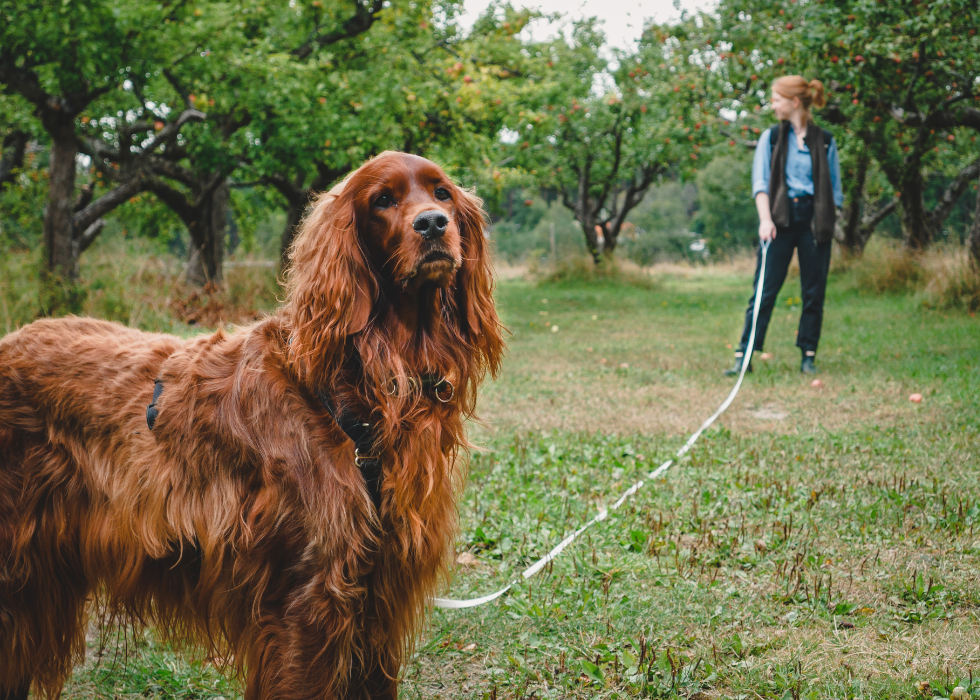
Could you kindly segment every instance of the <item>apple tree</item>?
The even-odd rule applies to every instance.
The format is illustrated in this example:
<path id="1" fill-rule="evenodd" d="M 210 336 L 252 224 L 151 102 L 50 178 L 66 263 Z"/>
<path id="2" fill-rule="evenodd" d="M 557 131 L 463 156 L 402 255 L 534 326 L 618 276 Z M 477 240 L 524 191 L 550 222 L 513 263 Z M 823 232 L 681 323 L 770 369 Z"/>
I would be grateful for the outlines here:
<path id="1" fill-rule="evenodd" d="M 764 98 L 768 83 L 779 74 L 794 73 L 821 78 L 829 88 L 830 103 L 823 114 L 839 135 L 845 169 L 850 170 L 848 203 L 845 207 L 843 244 L 859 250 L 882 217 L 896 206 L 900 209 L 906 247 L 918 251 L 929 245 L 961 195 L 978 173 L 976 139 L 980 124 L 980 37 L 975 5 L 971 0 L 920 0 L 764 3 L 753 0 L 726 0 L 717 8 L 724 32 L 732 47 L 728 54 L 729 72 L 745 85 L 757 87 L 746 91 L 750 101 Z M 895 199 L 874 211 L 862 206 L 864 182 L 872 168 L 872 158 L 889 185 Z M 926 182 L 931 173 L 943 174 L 948 184 L 934 200 L 928 202 Z"/>
<path id="2" fill-rule="evenodd" d="M 549 70 L 541 84 L 537 105 L 526 106 L 511 124 L 511 156 L 543 187 L 557 191 L 561 202 L 573 212 L 583 232 L 587 248 L 596 263 L 614 253 L 625 219 L 659 178 L 693 173 L 702 157 L 702 149 L 718 140 L 717 76 L 709 69 L 719 58 L 704 29 L 708 17 L 690 18 L 674 26 L 649 25 L 635 52 L 616 51 L 614 63 L 605 59 L 604 38 L 594 19 L 576 24 L 569 44 L 560 39 L 550 45 Z"/>

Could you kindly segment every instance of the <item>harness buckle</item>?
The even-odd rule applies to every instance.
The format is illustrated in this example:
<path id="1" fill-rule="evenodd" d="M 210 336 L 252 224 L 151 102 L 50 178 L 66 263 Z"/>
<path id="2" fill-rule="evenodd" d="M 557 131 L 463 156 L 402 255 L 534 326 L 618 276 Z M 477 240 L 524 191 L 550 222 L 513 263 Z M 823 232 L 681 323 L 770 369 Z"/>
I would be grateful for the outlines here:
<path id="1" fill-rule="evenodd" d="M 379 458 L 377 456 L 365 455 L 361 455 L 358 448 L 355 448 L 355 464 L 358 468 L 362 468 L 365 466 L 365 462 L 368 461 L 376 460 Z"/>

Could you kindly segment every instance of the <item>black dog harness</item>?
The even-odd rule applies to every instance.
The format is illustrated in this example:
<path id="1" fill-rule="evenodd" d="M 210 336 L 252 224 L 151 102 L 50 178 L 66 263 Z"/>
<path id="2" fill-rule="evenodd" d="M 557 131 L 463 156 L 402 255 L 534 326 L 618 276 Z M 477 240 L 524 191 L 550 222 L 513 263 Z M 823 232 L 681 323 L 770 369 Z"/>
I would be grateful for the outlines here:
<path id="1" fill-rule="evenodd" d="M 152 402 L 147 406 L 146 413 L 146 419 L 148 428 L 152 431 L 159 413 L 157 402 L 163 390 L 163 379 L 156 379 L 154 382 L 154 389 L 152 397 Z"/>
<path id="2" fill-rule="evenodd" d="M 379 457 L 373 454 L 375 446 L 375 440 L 371 424 L 362 420 L 345 410 L 338 410 L 328 394 L 318 391 L 316 394 L 322 405 L 334 420 L 337 425 L 355 445 L 355 464 L 360 470 L 369 494 L 376 508 L 380 508 L 381 468 L 381 462 Z"/>
<path id="3" fill-rule="evenodd" d="M 338 409 L 327 392 L 316 391 L 316 396 L 325 409 L 344 433 L 355 444 L 355 464 L 360 470 L 369 494 L 376 508 L 380 508 L 381 498 L 381 459 L 373 454 L 375 447 L 375 438 L 372 425 L 342 408 Z M 436 375 L 426 374 L 418 378 L 409 377 L 409 385 L 413 388 L 431 391 L 437 400 L 445 404 L 453 398 L 454 388 L 451 382 Z M 151 403 L 146 408 L 146 418 L 148 427 L 152 431 L 159 413 L 157 403 L 163 391 L 163 379 L 156 379 Z"/>

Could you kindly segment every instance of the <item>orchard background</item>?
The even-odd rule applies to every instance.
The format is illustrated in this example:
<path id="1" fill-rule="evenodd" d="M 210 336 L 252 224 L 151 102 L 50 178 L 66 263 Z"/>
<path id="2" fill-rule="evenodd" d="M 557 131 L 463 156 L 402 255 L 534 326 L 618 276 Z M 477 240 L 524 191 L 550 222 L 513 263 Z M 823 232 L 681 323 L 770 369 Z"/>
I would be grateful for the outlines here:
<path id="1" fill-rule="evenodd" d="M 461 3 L 426 0 L 338 0 L 135 3 L 128 0 L 0 1 L 0 241 L 5 252 L 29 252 L 39 293 L 32 315 L 80 310 L 90 290 L 79 263 L 100 238 L 123 232 L 185 259 L 184 281 L 193 287 L 221 286 L 227 260 L 280 260 L 313 193 L 323 190 L 371 156 L 390 148 L 422 154 L 439 162 L 487 201 L 498 251 L 510 263 L 550 255 L 552 264 L 587 252 L 597 265 L 616 254 L 643 263 L 690 254 L 691 237 L 701 238 L 712 255 L 751 246 L 756 226 L 747 183 L 748 162 L 758 134 L 774 122 L 767 104 L 770 81 L 787 72 L 822 78 L 831 99 L 818 118 L 839 140 L 847 195 L 837 238 L 843 251 L 858 257 L 874 232 L 896 240 L 912 254 L 942 243 L 966 246 L 975 270 L 980 262 L 980 232 L 975 213 L 980 172 L 980 38 L 973 0 L 767 2 L 723 0 L 711 12 L 683 13 L 671 24 L 646 23 L 639 40 L 619 48 L 607 45 L 599 18 L 580 19 L 562 33 L 558 17 L 495 2 L 469 27 L 460 21 Z"/>
<path id="2" fill-rule="evenodd" d="M 600 17 L 574 20 L 496 2 L 474 21 L 462 21 L 462 3 L 421 0 L 162 0 L 0 0 L 0 334 L 42 317 L 76 313 L 184 336 L 257 319 L 278 305 L 283 256 L 312 197 L 387 148 L 433 158 L 485 201 L 498 276 L 498 307 L 509 330 L 509 353 L 500 377 L 482 390 L 466 490 L 460 496 L 460 527 L 447 595 L 465 597 L 497 589 L 679 447 L 731 389 L 719 371 L 730 361 L 751 284 L 758 223 L 748 184 L 752 153 L 760 133 L 775 122 L 767 101 L 772 80 L 791 72 L 825 81 L 830 103 L 815 116 L 839 143 L 845 193 L 831 269 L 818 388 L 799 378 L 793 331 L 801 307 L 793 270 L 774 311 L 766 350 L 732 407 L 684 460 L 539 575 L 499 602 L 470 612 L 435 611 L 420 634 L 401 689 L 407 698 L 962 698 L 980 693 L 978 565 L 980 410 L 977 312 L 980 308 L 980 21 L 975 0 L 722 0 L 710 10 L 645 24 L 637 42 L 609 43 Z M 70 698 L 227 698 L 242 690 L 216 660 L 93 616 L 86 656 L 64 694 Z"/>

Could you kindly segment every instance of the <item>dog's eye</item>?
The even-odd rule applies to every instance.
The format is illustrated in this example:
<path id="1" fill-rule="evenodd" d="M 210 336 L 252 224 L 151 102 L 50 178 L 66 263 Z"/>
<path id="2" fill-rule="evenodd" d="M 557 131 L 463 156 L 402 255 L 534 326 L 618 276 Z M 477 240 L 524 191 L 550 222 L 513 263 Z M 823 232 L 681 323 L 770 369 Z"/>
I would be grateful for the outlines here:
<path id="1" fill-rule="evenodd" d="M 385 209 L 390 207 L 394 204 L 394 200 L 390 195 L 386 194 L 382 194 L 376 198 L 374 202 L 374 206 L 381 209 Z"/>
<path id="2" fill-rule="evenodd" d="M 435 188 L 434 194 L 437 199 L 444 201 L 450 199 L 450 193 L 446 188 L 442 187 Z"/>

